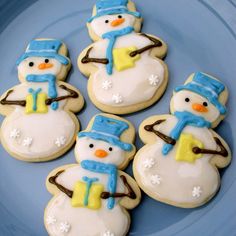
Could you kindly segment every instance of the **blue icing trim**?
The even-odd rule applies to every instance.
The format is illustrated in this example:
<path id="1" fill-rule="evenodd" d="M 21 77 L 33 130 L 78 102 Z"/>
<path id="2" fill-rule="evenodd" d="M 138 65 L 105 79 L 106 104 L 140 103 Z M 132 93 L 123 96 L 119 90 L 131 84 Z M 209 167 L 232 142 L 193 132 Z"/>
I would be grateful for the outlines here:
<path id="1" fill-rule="evenodd" d="M 209 128 L 211 127 L 211 123 L 205 120 L 203 117 L 195 115 L 189 112 L 185 111 L 183 112 L 175 112 L 174 114 L 178 119 L 178 121 L 176 125 L 172 130 L 170 134 L 170 137 L 176 140 L 178 140 L 184 128 L 189 125 L 191 126 L 198 127 L 205 127 Z M 165 155 L 166 155 L 172 150 L 173 146 L 174 145 L 168 144 L 164 144 L 163 148 L 162 149 L 162 154 Z"/>
<path id="2" fill-rule="evenodd" d="M 107 164 L 90 160 L 85 160 L 80 163 L 82 168 L 96 173 L 107 174 L 108 176 L 108 180 L 107 187 L 110 193 L 113 194 L 116 192 L 117 182 L 117 168 L 116 166 L 111 164 Z M 109 209 L 113 209 L 115 204 L 115 199 L 112 197 L 111 196 L 108 200 L 107 207 Z"/>
<path id="3" fill-rule="evenodd" d="M 50 74 L 37 75 L 31 74 L 33 75 L 29 75 L 26 77 L 26 81 L 31 82 L 48 82 L 48 96 L 51 98 L 56 98 L 57 96 L 56 79 L 56 77 L 54 75 Z M 51 104 L 51 108 L 54 110 L 57 110 L 58 106 L 58 102 L 54 102 Z"/>
<path id="4" fill-rule="evenodd" d="M 65 65 L 69 64 L 69 60 L 65 56 L 58 54 L 58 52 L 62 44 L 62 42 L 58 40 L 35 40 L 31 41 L 25 52 L 17 61 L 17 65 L 18 65 L 25 59 L 29 57 L 41 57 L 54 58 L 56 59 L 63 64 L 65 64 Z"/>
<path id="5" fill-rule="evenodd" d="M 87 21 L 90 22 L 96 18 L 100 17 L 100 16 L 116 14 L 129 14 L 139 18 L 141 17 L 141 14 L 138 12 L 132 12 L 127 9 L 128 0 L 98 0 L 96 4 L 96 10 L 97 12 L 95 16 L 92 17 Z"/>
<path id="6" fill-rule="evenodd" d="M 93 182 L 96 182 L 100 179 L 96 178 L 90 178 L 86 176 L 85 175 L 82 179 L 86 182 L 86 192 L 84 200 L 84 205 L 87 206 L 88 204 L 89 192 Z"/>
<path id="7" fill-rule="evenodd" d="M 30 94 L 31 92 L 33 99 L 33 111 L 36 111 L 37 109 L 37 99 L 38 95 L 41 91 L 43 89 L 39 88 L 36 90 L 35 90 L 31 88 L 27 91 L 29 91 Z"/>
<path id="8" fill-rule="evenodd" d="M 225 90 L 225 88 L 224 84 L 200 72 L 194 74 L 193 80 L 186 84 L 181 86 L 178 86 L 174 91 L 178 92 L 182 90 L 189 90 L 198 94 L 204 97 L 209 101 L 218 109 L 221 114 L 225 114 L 226 110 L 225 106 L 220 103 L 218 99 L 219 95 Z"/>
<path id="9" fill-rule="evenodd" d="M 94 120 L 93 125 L 90 132 L 80 132 L 77 137 L 89 137 L 93 139 L 106 141 L 107 142 L 113 145 L 117 146 L 126 151 L 130 151 L 134 148 L 131 144 L 123 142 L 120 139 L 121 134 L 127 129 L 129 128 L 129 124 L 123 121 L 111 118 L 100 115 L 97 115 Z"/>
<path id="10" fill-rule="evenodd" d="M 135 30 L 134 29 L 134 28 L 129 26 L 123 29 L 115 31 L 113 31 L 103 34 L 102 37 L 104 39 L 108 39 L 109 41 L 109 43 L 106 52 L 106 56 L 109 61 L 109 62 L 106 66 L 107 73 L 110 75 L 112 74 L 113 70 L 113 49 L 116 41 L 118 37 L 120 37 L 128 34 Z"/>

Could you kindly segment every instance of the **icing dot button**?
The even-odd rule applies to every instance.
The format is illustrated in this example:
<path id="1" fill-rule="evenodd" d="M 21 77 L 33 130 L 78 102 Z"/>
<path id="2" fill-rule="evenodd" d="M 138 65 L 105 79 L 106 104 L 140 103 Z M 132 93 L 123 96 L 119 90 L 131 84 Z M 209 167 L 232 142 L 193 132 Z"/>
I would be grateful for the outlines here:
<path id="1" fill-rule="evenodd" d="M 57 220 L 56 219 L 54 216 L 48 216 L 46 220 L 46 223 L 49 225 L 55 224 Z"/>
<path id="2" fill-rule="evenodd" d="M 157 75 L 151 74 L 153 75 L 150 75 L 149 79 L 148 77 L 149 83 L 149 84 L 153 86 L 157 86 L 158 85 L 160 81 Z"/>
<path id="3" fill-rule="evenodd" d="M 29 137 L 28 137 L 24 139 L 23 142 L 23 146 L 29 147 L 29 145 L 30 147 L 33 141 L 33 138 Z"/>
<path id="4" fill-rule="evenodd" d="M 68 233 L 71 227 L 69 223 L 67 222 L 61 222 L 59 228 L 60 232 L 63 233 Z"/>
<path id="5" fill-rule="evenodd" d="M 112 101 L 117 104 L 119 104 L 123 102 L 123 99 L 121 95 L 119 94 L 114 94 L 112 97 Z"/>
<path id="6" fill-rule="evenodd" d="M 160 185 L 162 179 L 161 178 L 159 175 L 155 174 L 156 175 L 151 175 L 151 176 L 150 180 L 153 185 Z"/>
<path id="7" fill-rule="evenodd" d="M 105 80 L 104 82 L 103 80 L 102 87 L 104 90 L 108 90 L 112 88 L 112 82 L 108 80 Z"/>
<path id="8" fill-rule="evenodd" d="M 107 231 L 103 234 L 101 235 L 104 236 L 115 236 L 115 234 L 108 230 L 109 231 Z"/>
<path id="9" fill-rule="evenodd" d="M 10 138 L 15 139 L 19 138 L 20 136 L 20 131 L 17 129 L 13 129 L 10 133 Z"/>
<path id="10" fill-rule="evenodd" d="M 60 136 L 62 137 L 59 137 L 56 139 L 55 144 L 56 146 L 60 147 L 64 146 L 66 142 L 66 138 L 64 136 Z"/>
<path id="11" fill-rule="evenodd" d="M 195 186 L 192 191 L 192 196 L 195 198 L 199 198 L 201 196 L 202 192 L 201 187 L 199 186 Z"/>
<path id="12" fill-rule="evenodd" d="M 148 159 L 146 159 L 143 163 L 144 167 L 147 169 L 149 169 L 153 167 L 155 163 L 154 159 L 152 158 Z"/>

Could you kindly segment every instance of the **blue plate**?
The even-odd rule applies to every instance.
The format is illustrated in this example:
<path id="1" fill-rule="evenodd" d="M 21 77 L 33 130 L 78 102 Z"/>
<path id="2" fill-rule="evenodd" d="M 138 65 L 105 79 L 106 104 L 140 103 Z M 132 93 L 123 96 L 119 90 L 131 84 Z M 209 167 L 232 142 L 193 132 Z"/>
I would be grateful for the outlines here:
<path id="1" fill-rule="evenodd" d="M 230 95 L 228 104 L 229 114 L 216 131 L 224 137 L 234 151 L 235 144 L 236 112 L 235 106 L 236 94 L 236 30 L 235 16 L 236 12 L 236 0 L 219 1 L 207 0 L 202 1 L 172 0 L 136 0 L 137 6 L 144 18 L 143 32 L 154 34 L 159 36 L 169 44 L 169 51 L 166 59 L 170 72 L 170 81 L 167 91 L 159 103 L 146 110 L 126 117 L 135 124 L 136 129 L 143 119 L 154 114 L 167 113 L 172 91 L 176 86 L 182 84 L 190 73 L 200 70 L 211 74 L 221 79 L 229 88 Z M 52 37 L 62 39 L 68 45 L 72 62 L 74 66 L 68 78 L 68 82 L 79 88 L 87 101 L 86 108 L 78 115 L 84 129 L 92 116 L 99 112 L 89 100 L 86 89 L 87 79 L 82 76 L 78 70 L 76 64 L 77 57 L 81 50 L 91 43 L 85 26 L 86 20 L 91 14 L 95 0 L 52 0 L 48 1 L 22 0 L 0 0 L 0 38 L 1 74 L 0 90 L 1 94 L 9 88 L 19 83 L 15 64 L 16 60 L 24 51 L 27 43 L 32 39 L 38 37 Z M 219 193 L 208 205 L 195 209 L 181 209 L 156 202 L 143 194 L 143 200 L 139 207 L 132 211 L 132 225 L 129 235 L 141 236 L 146 235 L 235 235 L 236 229 L 235 221 L 236 217 L 236 163 L 234 159 L 231 165 L 222 175 L 222 187 Z M 69 163 L 75 163 L 73 149 L 63 157 L 52 162 L 35 164 L 21 162 L 11 158 L 1 146 L 0 148 L 0 235 L 39 236 L 47 235 L 43 222 L 44 208 L 51 198 L 45 187 L 45 179 L 49 172 L 56 167 Z M 142 147 L 142 145 L 138 137 L 136 145 Z M 129 165 L 128 172 L 132 169 Z"/>

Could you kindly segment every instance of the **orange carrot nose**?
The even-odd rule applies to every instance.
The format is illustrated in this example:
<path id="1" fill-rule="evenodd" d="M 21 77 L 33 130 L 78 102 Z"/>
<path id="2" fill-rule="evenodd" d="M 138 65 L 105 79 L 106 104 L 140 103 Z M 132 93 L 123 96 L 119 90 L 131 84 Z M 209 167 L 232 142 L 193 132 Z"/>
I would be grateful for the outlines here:
<path id="1" fill-rule="evenodd" d="M 111 22 L 111 26 L 116 27 L 120 25 L 125 22 L 125 19 L 123 18 L 119 18 L 121 19 L 117 19 Z"/>
<path id="2" fill-rule="evenodd" d="M 195 104 L 192 105 L 192 109 L 198 112 L 208 112 L 208 110 L 204 105 L 195 103 Z"/>
<path id="3" fill-rule="evenodd" d="M 99 158 L 104 158 L 109 154 L 104 150 L 100 149 L 95 151 L 95 156 Z"/>
<path id="4" fill-rule="evenodd" d="M 42 70 L 47 69 L 53 67 L 53 64 L 49 63 L 42 63 L 38 65 L 38 69 Z"/>

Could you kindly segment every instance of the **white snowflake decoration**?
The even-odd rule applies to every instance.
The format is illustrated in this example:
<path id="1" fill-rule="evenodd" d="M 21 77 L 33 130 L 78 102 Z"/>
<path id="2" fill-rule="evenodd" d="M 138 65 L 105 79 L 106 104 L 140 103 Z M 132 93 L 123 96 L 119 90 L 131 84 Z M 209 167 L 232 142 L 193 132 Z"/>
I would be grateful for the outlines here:
<path id="1" fill-rule="evenodd" d="M 48 216 L 46 220 L 46 223 L 49 225 L 55 224 L 57 220 L 56 219 L 54 216 Z"/>
<path id="2" fill-rule="evenodd" d="M 61 233 L 68 233 L 71 227 L 69 223 L 67 222 L 62 222 L 61 221 L 60 226 L 59 228 Z"/>
<path id="3" fill-rule="evenodd" d="M 17 129 L 13 129 L 10 133 L 10 138 L 15 139 L 19 138 L 20 136 L 20 131 Z"/>
<path id="4" fill-rule="evenodd" d="M 158 85 L 160 80 L 159 79 L 157 75 L 153 75 L 153 74 L 147 79 L 149 80 L 149 84 L 153 86 L 157 86 Z"/>
<path id="5" fill-rule="evenodd" d="M 105 236 L 115 236 L 115 234 L 109 231 L 107 231 L 102 235 Z"/>
<path id="6" fill-rule="evenodd" d="M 154 159 L 152 158 L 148 159 L 146 159 L 143 163 L 144 167 L 148 169 L 152 168 L 155 163 Z"/>
<path id="7" fill-rule="evenodd" d="M 159 175 L 155 174 L 156 175 L 151 175 L 151 176 L 150 180 L 153 185 L 160 185 L 162 179 L 161 178 Z"/>
<path id="8" fill-rule="evenodd" d="M 64 146 L 66 142 L 66 138 L 63 136 L 59 137 L 58 137 L 55 142 L 55 145 L 59 147 Z"/>
<path id="9" fill-rule="evenodd" d="M 199 198 L 201 196 L 202 192 L 202 191 L 200 186 L 197 186 L 193 188 L 192 192 L 192 196 L 196 198 Z"/>
<path id="10" fill-rule="evenodd" d="M 104 82 L 103 80 L 102 87 L 104 90 L 110 90 L 108 89 L 112 88 L 112 82 L 108 80 L 105 80 Z"/>
<path id="11" fill-rule="evenodd" d="M 121 95 L 119 94 L 114 94 L 112 97 L 112 101 L 116 103 L 117 104 L 124 102 L 123 101 L 123 99 Z"/>
<path id="12" fill-rule="evenodd" d="M 23 142 L 23 146 L 29 147 L 29 145 L 30 147 L 33 141 L 33 138 L 29 137 L 28 137 L 24 139 Z"/>

